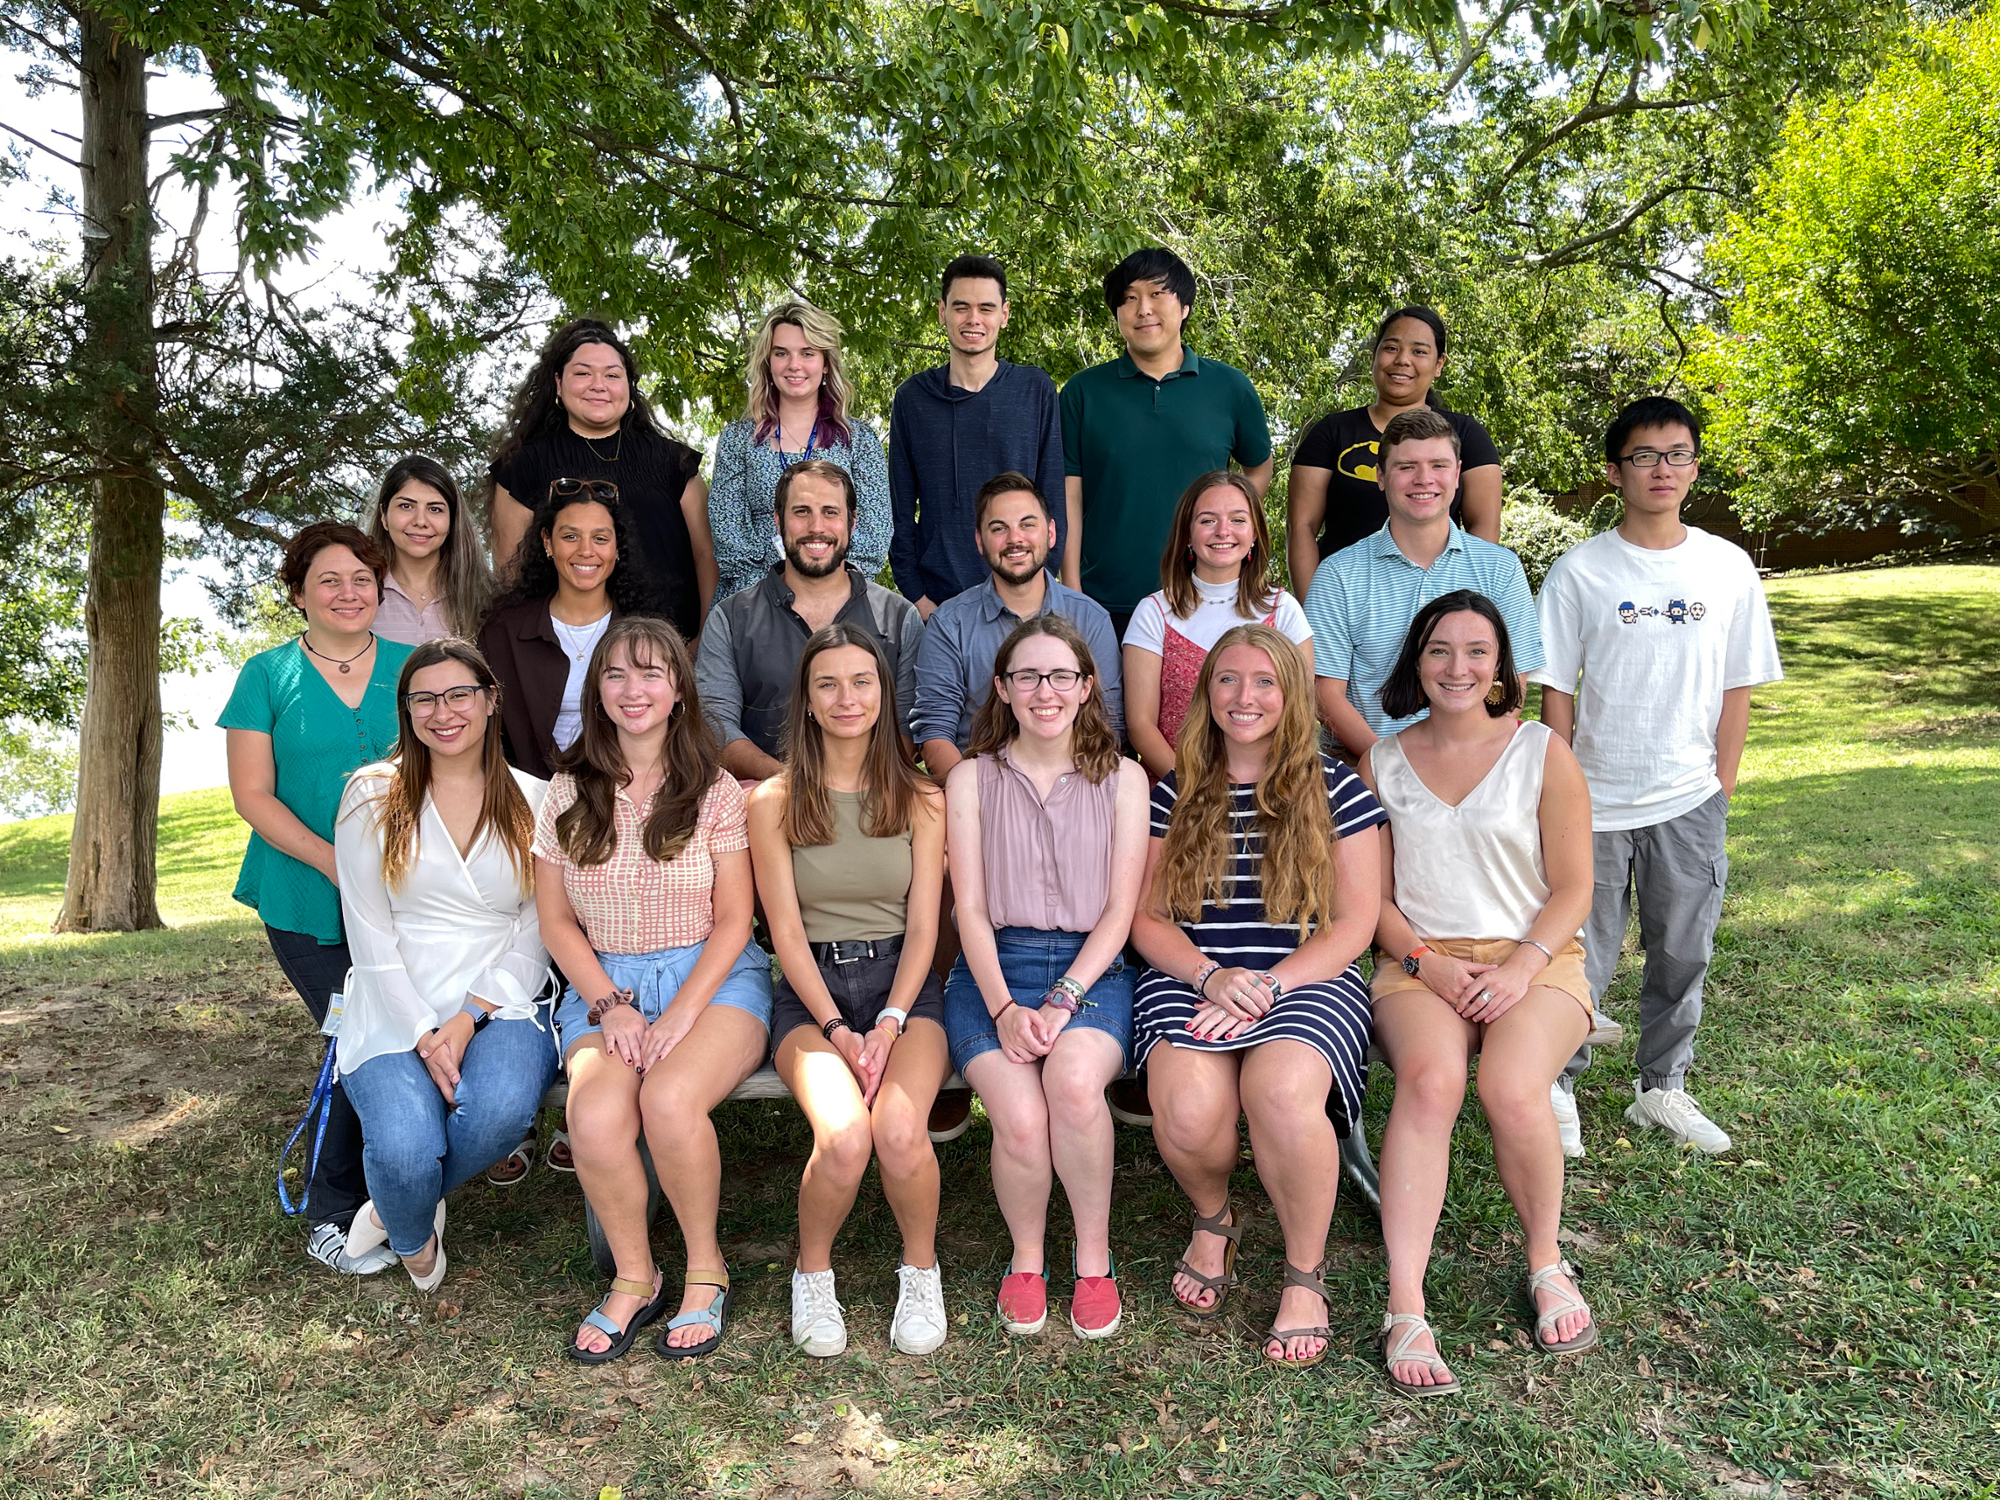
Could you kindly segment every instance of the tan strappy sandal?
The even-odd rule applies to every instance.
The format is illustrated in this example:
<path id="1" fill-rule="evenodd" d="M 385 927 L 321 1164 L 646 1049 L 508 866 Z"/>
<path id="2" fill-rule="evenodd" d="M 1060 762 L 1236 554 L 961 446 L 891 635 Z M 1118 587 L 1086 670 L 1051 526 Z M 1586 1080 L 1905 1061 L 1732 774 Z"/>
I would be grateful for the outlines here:
<path id="1" fill-rule="evenodd" d="M 1265 1343 L 1275 1340 L 1281 1344 L 1281 1353 L 1275 1358 L 1267 1352 L 1262 1353 L 1266 1362 L 1288 1369 L 1306 1369 L 1318 1364 L 1325 1358 L 1331 1342 L 1329 1326 L 1323 1325 L 1282 1329 L 1274 1327 L 1265 1335 Z M 1284 1268 L 1284 1286 L 1302 1288 L 1316 1294 L 1330 1310 L 1330 1298 L 1323 1280 L 1325 1260 L 1311 1271 L 1304 1271 L 1285 1261 Z M 1308 1359 L 1296 1360 L 1284 1357 L 1282 1347 L 1293 1338 L 1318 1337 L 1322 1342 L 1322 1350 Z"/>
<path id="2" fill-rule="evenodd" d="M 1526 1288 L 1530 1310 L 1536 1317 L 1534 1336 L 1536 1344 L 1547 1354 L 1556 1355 L 1581 1352 L 1595 1347 L 1599 1341 L 1597 1326 L 1590 1308 L 1579 1295 L 1574 1295 L 1554 1284 L 1557 1277 L 1565 1277 L 1580 1287 L 1575 1271 L 1565 1258 L 1552 1265 L 1531 1273 Z M 1554 1342 L 1549 1337 L 1561 1317 L 1580 1311 L 1591 1316 L 1591 1321 L 1579 1335 L 1566 1342 Z M 1537 1294 L 1545 1290 L 1559 1298 L 1557 1306 L 1546 1312 L 1541 1312 Z"/>
<path id="3" fill-rule="evenodd" d="M 1222 1312 L 1231 1288 L 1239 1284 L 1233 1272 L 1243 1231 L 1243 1223 L 1233 1202 L 1228 1202 L 1221 1213 L 1209 1216 L 1197 1216 L 1194 1222 L 1194 1231 L 1214 1234 L 1226 1239 L 1224 1267 L 1219 1276 L 1211 1277 L 1194 1269 L 1184 1257 L 1176 1262 L 1175 1271 L 1216 1294 L 1214 1303 L 1206 1307 L 1191 1303 L 1170 1288 L 1175 1301 L 1186 1314 L 1199 1319 L 1212 1319 Z"/>
<path id="4" fill-rule="evenodd" d="M 1435 1346 L 1435 1335 L 1423 1316 L 1411 1313 L 1390 1313 L 1385 1311 L 1383 1325 L 1375 1341 L 1382 1352 L 1389 1383 L 1398 1393 L 1417 1398 L 1457 1394 L 1462 1387 L 1446 1363 L 1434 1350 L 1419 1350 L 1412 1347 L 1421 1336 L 1430 1335 Z M 1433 1375 L 1442 1374 L 1445 1378 L 1442 1383 L 1418 1384 L 1402 1381 L 1393 1372 L 1398 1363 L 1423 1363 Z M 1396 1331 L 1399 1327 L 1404 1331 L 1399 1336 Z"/>

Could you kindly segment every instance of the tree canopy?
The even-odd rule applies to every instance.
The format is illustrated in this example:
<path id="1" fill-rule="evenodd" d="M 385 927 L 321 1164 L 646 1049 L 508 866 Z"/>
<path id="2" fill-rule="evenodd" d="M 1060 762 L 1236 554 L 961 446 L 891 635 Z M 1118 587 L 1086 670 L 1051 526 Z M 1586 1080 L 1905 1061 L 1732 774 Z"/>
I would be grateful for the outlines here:
<path id="1" fill-rule="evenodd" d="M 1739 470 L 1738 506 L 1755 518 L 1804 518 L 1825 526 L 1899 518 L 1910 529 L 1981 532 L 2000 526 L 2000 200 L 2000 9 L 1925 30 L 1857 96 L 1797 111 L 1749 206 L 1708 254 L 1731 287 L 1727 325 L 1706 342 L 1700 372 L 1714 387 L 1715 436 L 1721 457 Z"/>

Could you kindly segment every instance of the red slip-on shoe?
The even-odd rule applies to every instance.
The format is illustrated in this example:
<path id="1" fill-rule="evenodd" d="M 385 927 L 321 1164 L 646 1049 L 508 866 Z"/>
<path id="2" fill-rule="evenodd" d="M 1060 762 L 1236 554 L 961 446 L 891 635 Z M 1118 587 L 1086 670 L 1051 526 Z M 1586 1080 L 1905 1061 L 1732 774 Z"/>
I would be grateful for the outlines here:
<path id="1" fill-rule="evenodd" d="M 1116 1333 L 1122 1321 L 1122 1305 L 1116 1282 L 1115 1260 L 1111 1260 L 1106 1275 L 1098 1277 L 1075 1276 L 1070 1317 L 1072 1329 L 1077 1338 L 1087 1340 L 1107 1338 Z"/>
<path id="2" fill-rule="evenodd" d="M 1041 1332 L 1047 1320 L 1047 1275 L 1045 1270 L 1034 1272 L 1014 1272 L 1010 1266 L 1002 1281 L 996 1303 L 996 1313 L 1008 1334 L 1031 1335 Z"/>

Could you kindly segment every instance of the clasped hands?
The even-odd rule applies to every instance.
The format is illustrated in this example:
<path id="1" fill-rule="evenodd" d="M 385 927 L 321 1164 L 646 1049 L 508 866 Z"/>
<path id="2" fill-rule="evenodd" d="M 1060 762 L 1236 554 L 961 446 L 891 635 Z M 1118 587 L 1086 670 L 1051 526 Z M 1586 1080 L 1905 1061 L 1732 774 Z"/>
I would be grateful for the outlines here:
<path id="1" fill-rule="evenodd" d="M 860 1087 L 865 1105 L 872 1105 L 883 1079 L 892 1048 L 900 1032 L 892 1025 L 877 1024 L 864 1035 L 850 1026 L 836 1026 L 829 1040 L 832 1046 L 848 1065 Z"/>
<path id="2" fill-rule="evenodd" d="M 1491 1024 L 1522 1000 L 1535 976 L 1521 954 L 1534 951 L 1525 943 L 1501 965 L 1461 960 L 1432 948 L 1419 959 L 1419 978 L 1463 1018 L 1474 1024 Z"/>
<path id="3" fill-rule="evenodd" d="M 654 1022 L 647 1023 L 636 1006 L 627 1003 L 605 1011 L 599 1021 L 607 1052 L 623 1061 L 642 1074 L 669 1054 L 692 1028 L 696 1012 L 679 1004 L 670 1004 Z"/>
<path id="4" fill-rule="evenodd" d="M 1224 967 L 1209 975 L 1201 990 L 1201 1002 L 1186 1027 L 1187 1032 L 1204 1039 L 1232 1039 L 1246 1031 L 1271 1010 L 1276 1001 L 1275 978 L 1265 973 L 1241 967 Z"/>
<path id="5" fill-rule="evenodd" d="M 1049 1004 L 1031 1007 L 1015 1003 L 1003 1010 L 995 1023 L 1003 1054 L 1011 1062 L 1026 1064 L 1048 1056 L 1060 1033 L 1073 1017 L 1070 1011 Z"/>

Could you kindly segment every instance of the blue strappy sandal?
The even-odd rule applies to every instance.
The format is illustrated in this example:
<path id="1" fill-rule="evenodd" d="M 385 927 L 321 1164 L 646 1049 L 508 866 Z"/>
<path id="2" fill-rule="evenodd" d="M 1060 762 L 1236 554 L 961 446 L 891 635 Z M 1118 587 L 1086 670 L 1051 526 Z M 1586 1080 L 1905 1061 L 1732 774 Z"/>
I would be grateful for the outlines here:
<path id="1" fill-rule="evenodd" d="M 661 1357 L 669 1359 L 699 1358 L 712 1353 L 719 1345 L 726 1327 L 730 1290 L 726 1271 L 704 1272 L 688 1276 L 686 1285 L 705 1285 L 717 1288 L 719 1292 L 706 1309 L 681 1313 L 669 1320 L 654 1348 Z M 712 1330 L 711 1337 L 701 1343 L 685 1346 L 674 1346 L 667 1341 L 673 1330 L 698 1324 L 705 1325 Z M 721 1273 L 726 1279 L 719 1283 L 706 1278 Z"/>
<path id="2" fill-rule="evenodd" d="M 622 1329 L 605 1313 L 602 1302 L 583 1319 L 584 1323 L 601 1331 L 610 1339 L 609 1347 L 601 1351 L 587 1351 L 579 1346 L 574 1335 L 566 1344 L 566 1351 L 574 1361 L 588 1365 L 598 1365 L 615 1361 L 627 1352 L 641 1330 L 660 1316 L 664 1309 L 667 1287 L 663 1277 L 657 1290 L 651 1283 L 615 1277 L 608 1295 L 621 1294 L 652 1299 L 634 1313 Z"/>

